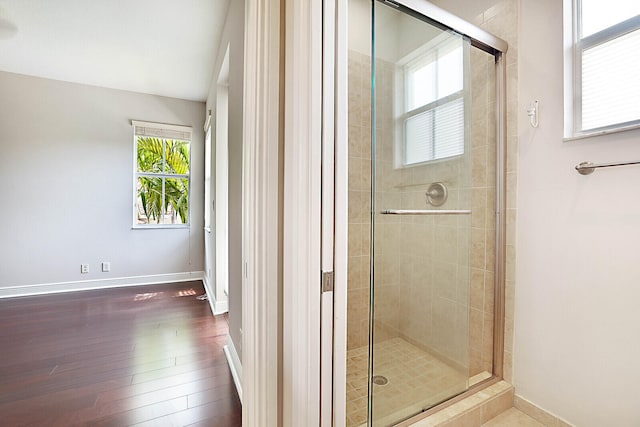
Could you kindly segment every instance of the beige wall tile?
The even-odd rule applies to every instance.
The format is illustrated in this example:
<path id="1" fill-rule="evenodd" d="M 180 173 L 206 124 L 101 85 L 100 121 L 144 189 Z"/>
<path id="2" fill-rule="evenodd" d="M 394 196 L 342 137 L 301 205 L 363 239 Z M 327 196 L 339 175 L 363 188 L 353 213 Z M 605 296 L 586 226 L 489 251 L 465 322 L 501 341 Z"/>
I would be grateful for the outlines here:
<path id="1" fill-rule="evenodd" d="M 484 284 L 485 282 L 484 291 L 484 302 L 483 309 L 485 313 L 494 313 L 494 306 L 495 288 L 494 279 L 495 277 L 493 272 L 485 271 L 484 274 Z"/>
<path id="2" fill-rule="evenodd" d="M 485 266 L 485 228 L 472 228 L 471 235 L 471 265 L 473 268 L 482 269 L 484 270 Z"/>
<path id="3" fill-rule="evenodd" d="M 470 307 L 479 310 L 484 310 L 485 286 L 485 274 L 484 270 L 475 268 L 471 270 L 470 293 Z"/>
<path id="4" fill-rule="evenodd" d="M 513 406 L 513 389 L 512 389 L 497 396 L 490 400 L 487 404 L 482 407 L 482 423 L 486 422 Z"/>
<path id="5" fill-rule="evenodd" d="M 483 427 L 515 427 L 513 426 L 522 427 L 544 427 L 542 424 L 515 408 L 511 408 L 504 412 L 483 425 Z"/>
<path id="6" fill-rule="evenodd" d="M 513 357 L 512 352 L 505 350 L 504 354 L 503 365 L 503 378 L 506 382 L 511 383 L 513 382 L 513 364 L 512 366 Z"/>
<path id="7" fill-rule="evenodd" d="M 438 426 L 443 427 L 480 427 L 482 423 L 481 421 L 482 417 L 482 412 L 481 408 L 477 408 L 455 418 L 447 422 L 443 423 Z"/>

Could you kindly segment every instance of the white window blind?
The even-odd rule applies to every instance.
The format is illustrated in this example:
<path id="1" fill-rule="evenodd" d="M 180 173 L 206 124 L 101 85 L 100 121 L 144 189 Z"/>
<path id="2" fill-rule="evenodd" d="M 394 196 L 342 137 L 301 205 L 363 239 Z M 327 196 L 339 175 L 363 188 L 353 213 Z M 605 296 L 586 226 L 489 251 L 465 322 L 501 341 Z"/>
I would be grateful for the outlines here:
<path id="1" fill-rule="evenodd" d="M 405 123 L 405 137 L 406 141 L 404 162 L 406 165 L 464 154 L 464 100 L 460 97 L 449 102 L 408 118 Z"/>
<path id="2" fill-rule="evenodd" d="M 640 119 L 640 29 L 605 43 L 584 50 L 582 57 L 582 128 L 586 130 L 605 127 L 619 123 L 625 123 Z"/>
<path id="3" fill-rule="evenodd" d="M 191 141 L 192 128 L 187 126 L 171 125 L 158 124 L 154 123 L 138 121 L 132 121 L 135 135 L 140 136 L 144 136 L 168 139 L 175 139 L 185 141 Z"/>

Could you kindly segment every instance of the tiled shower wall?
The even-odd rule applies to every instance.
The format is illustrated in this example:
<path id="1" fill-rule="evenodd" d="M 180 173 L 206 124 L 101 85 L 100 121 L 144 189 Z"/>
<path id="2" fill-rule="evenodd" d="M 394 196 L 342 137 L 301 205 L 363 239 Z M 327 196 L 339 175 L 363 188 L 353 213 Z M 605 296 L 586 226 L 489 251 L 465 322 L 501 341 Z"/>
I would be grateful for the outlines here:
<path id="1" fill-rule="evenodd" d="M 493 94 L 492 62 L 486 53 L 472 56 L 474 70 L 472 97 L 473 132 L 470 143 L 470 152 L 461 157 L 437 163 L 407 168 L 394 168 L 393 65 L 379 59 L 376 64 L 377 82 L 377 212 L 386 209 L 428 209 L 425 193 L 431 182 L 445 182 L 450 195 L 442 209 L 474 209 L 473 217 L 413 217 L 379 216 L 376 231 L 376 295 L 376 342 L 399 336 L 465 367 L 471 365 L 471 375 L 491 368 L 491 331 L 493 303 L 493 239 L 495 228 L 492 214 L 496 188 L 488 183 L 494 182 L 495 128 L 486 124 L 495 122 L 489 94 Z M 350 50 L 349 73 L 350 94 L 349 105 L 350 135 L 349 216 L 349 277 L 348 348 L 353 350 L 368 343 L 369 258 L 371 144 L 370 127 L 370 57 Z"/>
<path id="2" fill-rule="evenodd" d="M 518 114 L 523 113 L 518 111 L 518 39 L 519 0 L 504 0 L 498 2 L 471 21 L 476 25 L 507 41 L 509 48 L 505 56 L 506 70 L 506 156 L 506 246 L 505 309 L 504 358 L 504 370 L 503 377 L 507 382 L 512 383 L 512 374 L 514 315 L 515 273 L 516 265 L 515 249 L 516 233 L 517 172 L 518 146 Z"/>
<path id="3" fill-rule="evenodd" d="M 466 369 L 471 376 L 483 371 L 491 371 L 492 349 L 494 254 L 495 223 L 493 213 L 495 201 L 495 86 L 493 57 L 472 49 L 471 112 L 472 130 L 464 156 L 402 169 L 393 169 L 393 127 L 391 106 L 394 102 L 386 94 L 386 88 L 391 87 L 393 69 L 390 64 L 383 64 L 376 80 L 382 96 L 378 103 L 378 111 L 382 111 L 378 133 L 378 162 L 382 176 L 378 181 L 379 210 L 389 208 L 414 209 L 473 209 L 473 216 L 381 217 L 379 228 L 382 242 L 394 242 L 389 251 L 380 253 L 376 244 L 376 253 L 382 257 L 376 271 L 376 280 L 387 271 L 386 263 L 391 262 L 389 278 L 396 277 L 398 294 L 390 297 L 389 303 L 376 309 L 376 321 L 379 311 L 387 309 L 399 317 L 396 323 L 387 323 L 401 337 Z M 443 182 L 450 193 L 445 204 L 436 208 L 427 204 L 425 193 L 432 182 Z M 376 302 L 380 296 L 376 282 Z"/>
<path id="4" fill-rule="evenodd" d="M 349 229 L 348 244 L 348 272 L 347 347 L 348 351 L 367 345 L 369 333 L 369 316 L 370 246 L 371 174 L 371 72 L 370 57 L 351 50 L 349 56 L 348 74 L 349 96 L 348 104 L 349 140 L 349 178 L 348 225 Z"/>

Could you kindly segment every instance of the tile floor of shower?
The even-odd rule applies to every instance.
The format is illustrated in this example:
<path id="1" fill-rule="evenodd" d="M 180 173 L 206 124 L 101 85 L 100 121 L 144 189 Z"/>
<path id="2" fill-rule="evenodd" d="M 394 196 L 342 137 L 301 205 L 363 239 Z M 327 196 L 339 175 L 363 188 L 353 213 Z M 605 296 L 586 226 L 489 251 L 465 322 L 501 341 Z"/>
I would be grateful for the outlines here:
<path id="1" fill-rule="evenodd" d="M 389 382 L 384 385 L 374 385 L 374 407 L 375 425 L 385 426 L 406 418 L 438 403 L 464 390 L 467 383 L 467 373 L 447 363 L 401 338 L 397 337 L 374 344 L 374 349 L 376 365 L 374 375 L 383 375 Z M 367 418 L 368 352 L 368 346 L 347 351 L 347 427 L 358 427 L 366 424 Z M 469 384 L 473 384 L 491 376 L 486 371 L 469 379 Z"/>

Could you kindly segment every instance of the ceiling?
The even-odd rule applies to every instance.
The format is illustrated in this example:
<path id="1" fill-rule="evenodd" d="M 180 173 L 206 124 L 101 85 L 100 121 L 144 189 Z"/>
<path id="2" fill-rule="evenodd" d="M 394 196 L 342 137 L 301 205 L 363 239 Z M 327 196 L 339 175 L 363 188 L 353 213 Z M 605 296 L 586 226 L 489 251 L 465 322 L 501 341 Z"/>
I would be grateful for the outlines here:
<path id="1" fill-rule="evenodd" d="M 0 13 L 5 25 L 10 21 L 18 29 L 0 38 L 0 70 L 9 72 L 111 88 L 199 101 L 206 99 L 213 76 L 216 55 L 228 6 L 230 0 L 45 0 L 0 0 Z"/>

